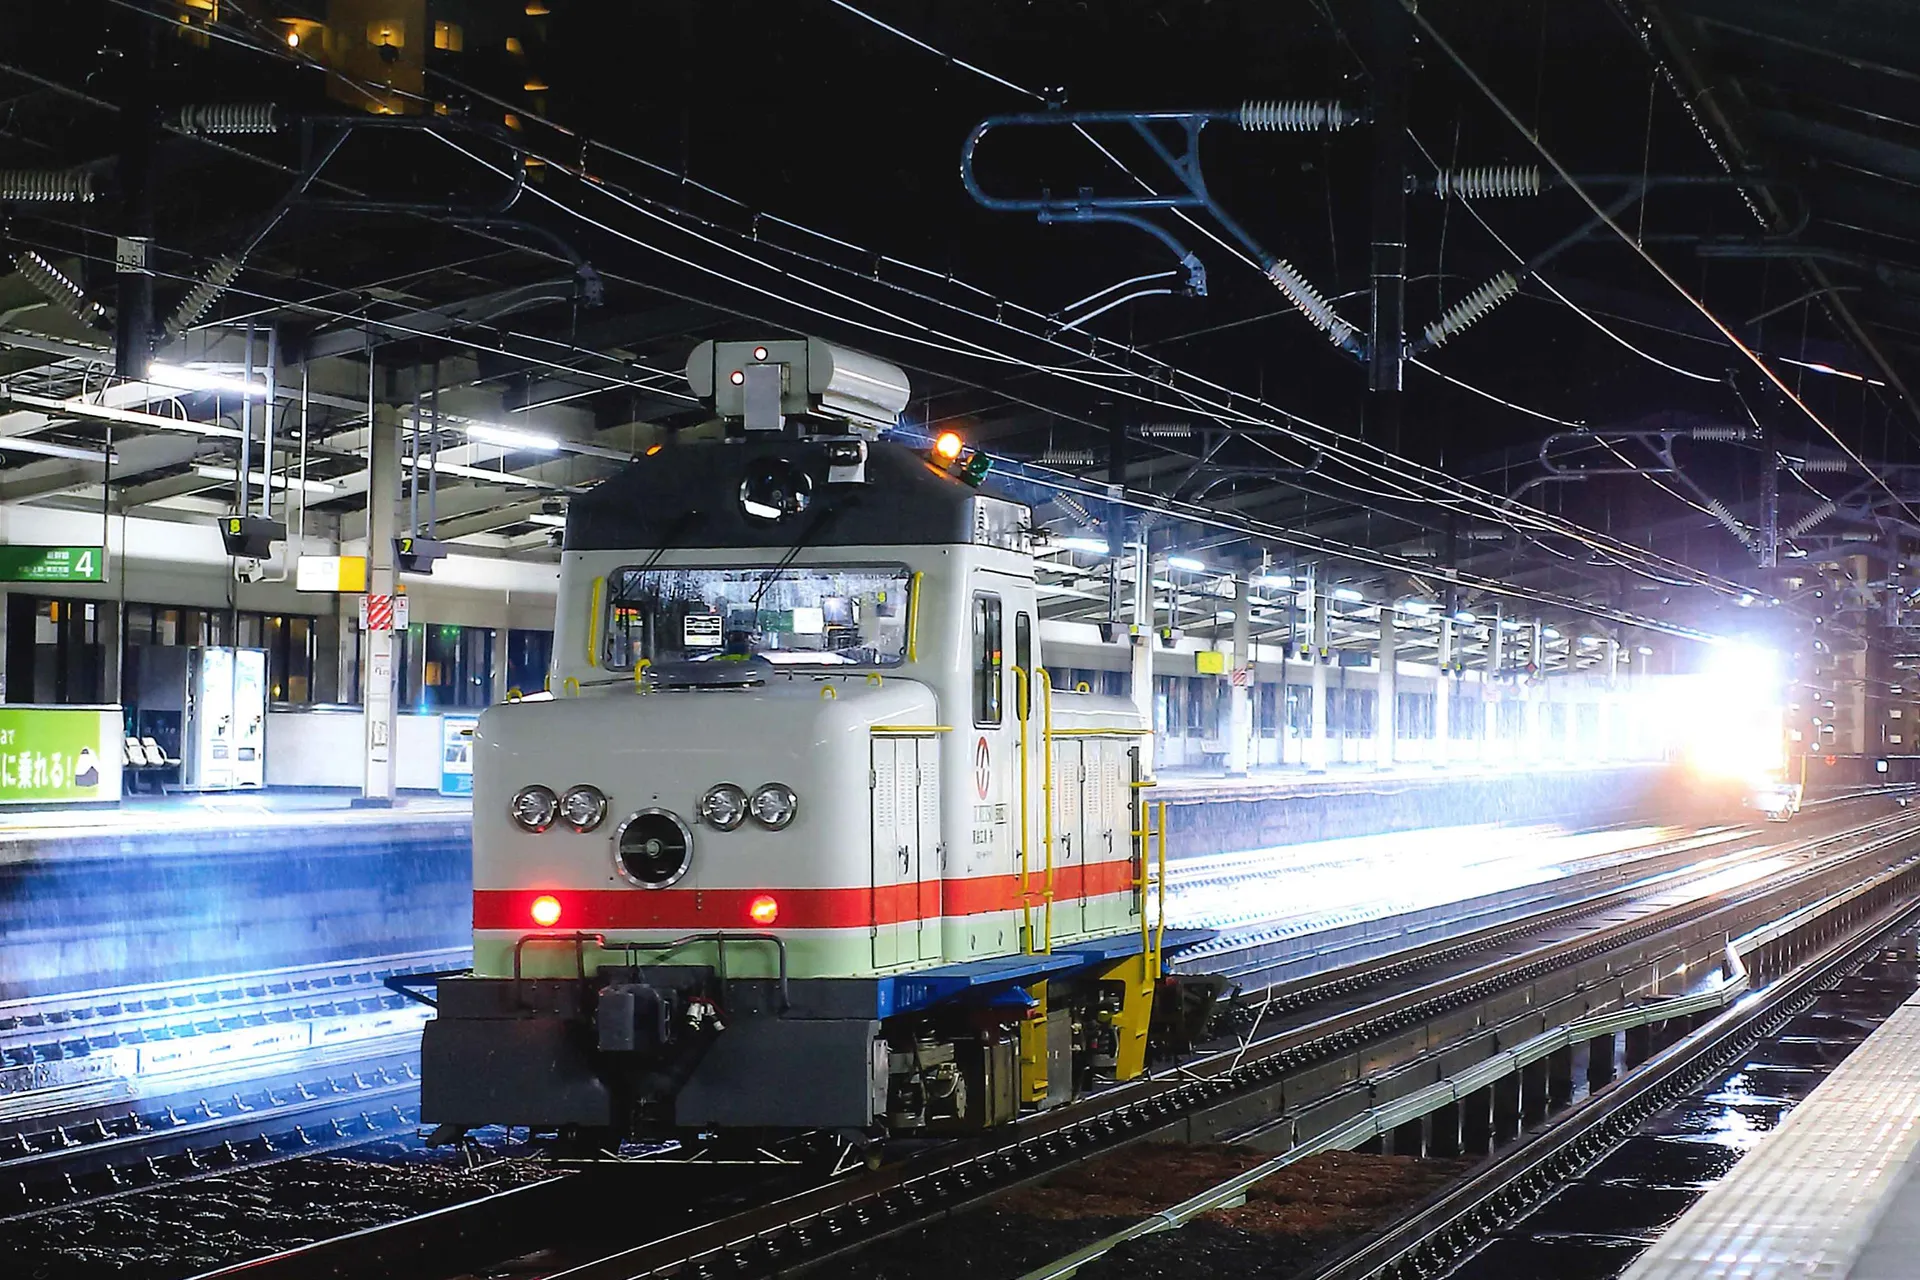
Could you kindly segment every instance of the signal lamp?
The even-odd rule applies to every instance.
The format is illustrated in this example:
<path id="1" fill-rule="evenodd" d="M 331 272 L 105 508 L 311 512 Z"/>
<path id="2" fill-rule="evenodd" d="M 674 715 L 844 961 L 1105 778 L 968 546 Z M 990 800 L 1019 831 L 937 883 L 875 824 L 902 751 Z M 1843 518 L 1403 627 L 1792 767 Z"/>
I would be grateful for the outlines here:
<path id="1" fill-rule="evenodd" d="M 530 907 L 530 914 L 535 924 L 541 927 L 551 927 L 559 921 L 562 913 L 561 905 L 557 898 L 550 895 L 543 895 L 534 899 Z"/>
<path id="2" fill-rule="evenodd" d="M 774 897 L 765 894 L 754 897 L 749 905 L 748 914 L 754 923 L 764 926 L 772 925 L 778 917 L 779 905 Z"/>
<path id="3" fill-rule="evenodd" d="M 951 462 L 959 458 L 963 448 L 963 440 L 957 432 L 947 431 L 941 433 L 935 440 L 934 451 L 943 460 Z"/>

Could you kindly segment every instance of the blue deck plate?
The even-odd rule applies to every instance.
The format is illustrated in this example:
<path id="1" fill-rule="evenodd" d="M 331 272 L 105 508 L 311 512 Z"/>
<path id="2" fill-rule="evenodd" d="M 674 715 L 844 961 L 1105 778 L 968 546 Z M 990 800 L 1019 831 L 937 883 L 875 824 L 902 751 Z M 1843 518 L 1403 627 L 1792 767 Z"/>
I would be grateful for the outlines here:
<path id="1" fill-rule="evenodd" d="M 1143 942 L 1138 932 L 1129 932 L 1060 946 L 1050 953 L 1022 954 L 956 963 L 880 980 L 876 994 L 879 1017 L 919 1010 L 962 997 L 989 996 L 1010 986 L 1026 986 L 1043 978 L 1109 963 L 1139 953 Z M 1167 929 L 1163 939 L 1163 950 L 1170 953 L 1212 938 L 1214 931 L 1206 929 Z"/>

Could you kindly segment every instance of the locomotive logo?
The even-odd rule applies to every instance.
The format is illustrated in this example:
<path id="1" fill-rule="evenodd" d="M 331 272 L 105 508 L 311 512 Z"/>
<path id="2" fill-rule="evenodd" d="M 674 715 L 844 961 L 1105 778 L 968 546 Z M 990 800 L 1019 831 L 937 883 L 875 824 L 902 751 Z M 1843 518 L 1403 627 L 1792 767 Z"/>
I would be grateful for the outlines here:
<path id="1" fill-rule="evenodd" d="M 988 740 L 984 735 L 979 738 L 974 752 L 973 771 L 977 795 L 980 800 L 985 801 L 989 793 L 991 778 L 990 768 L 991 764 Z"/>

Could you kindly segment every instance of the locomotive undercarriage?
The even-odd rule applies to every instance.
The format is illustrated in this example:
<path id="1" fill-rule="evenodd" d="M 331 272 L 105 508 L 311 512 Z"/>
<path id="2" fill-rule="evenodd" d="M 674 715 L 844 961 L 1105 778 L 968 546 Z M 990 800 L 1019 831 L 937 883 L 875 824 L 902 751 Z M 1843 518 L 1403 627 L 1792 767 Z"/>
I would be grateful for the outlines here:
<path id="1" fill-rule="evenodd" d="M 1209 980 L 1167 979 L 1147 1004 L 1128 1009 L 1127 984 L 1091 974 L 995 991 L 990 998 L 883 1019 L 873 1016 L 877 979 L 722 979 L 707 965 L 608 966 L 578 978 L 450 978 L 439 983 L 439 1010 L 423 1037 L 423 1109 L 452 1133 L 502 1121 L 544 1132 L 663 1138 L 705 1132 L 834 1131 L 856 1140 L 983 1129 L 1011 1121 L 1023 1108 L 1051 1106 L 1127 1070 L 1121 1043 L 1135 1020 L 1154 1014 L 1154 1048 L 1176 1048 L 1202 1025 L 1216 988 Z"/>

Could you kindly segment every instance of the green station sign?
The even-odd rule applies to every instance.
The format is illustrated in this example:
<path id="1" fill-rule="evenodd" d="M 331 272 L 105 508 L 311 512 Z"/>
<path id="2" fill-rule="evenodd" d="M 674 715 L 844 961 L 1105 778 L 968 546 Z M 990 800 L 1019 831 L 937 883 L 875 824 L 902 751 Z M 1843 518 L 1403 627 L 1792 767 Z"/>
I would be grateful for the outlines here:
<path id="1" fill-rule="evenodd" d="M 0 545 L 0 582 L 98 582 L 104 580 L 105 549 L 101 547 L 72 547 Z"/>

